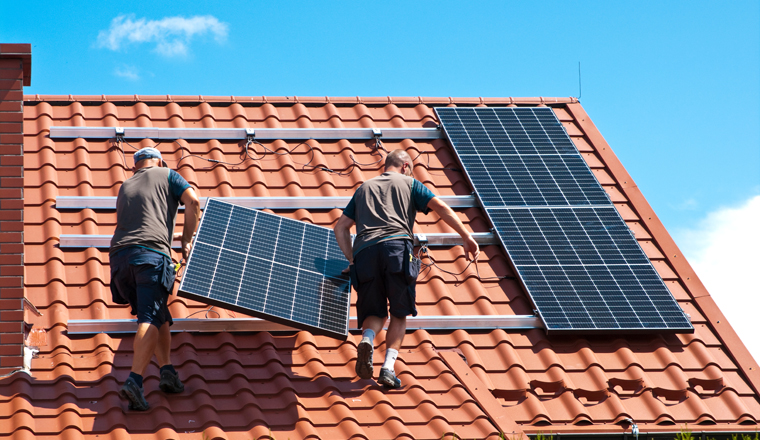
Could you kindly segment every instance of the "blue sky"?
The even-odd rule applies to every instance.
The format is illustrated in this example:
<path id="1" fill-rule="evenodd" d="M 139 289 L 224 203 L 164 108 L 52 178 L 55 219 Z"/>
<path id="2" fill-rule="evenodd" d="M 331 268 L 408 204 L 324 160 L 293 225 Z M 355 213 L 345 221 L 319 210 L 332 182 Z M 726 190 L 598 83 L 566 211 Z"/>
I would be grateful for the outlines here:
<path id="1" fill-rule="evenodd" d="M 695 266 L 715 249 L 704 238 L 721 228 L 737 229 L 715 218 L 760 217 L 753 203 L 760 195 L 760 3 L 753 0 L 724 2 L 566 2 L 552 1 L 540 2 L 242 2 L 4 2 L 0 9 L 0 41 L 33 44 L 33 84 L 24 91 L 33 94 L 184 94 L 193 95 L 410 96 L 558 97 L 579 96 L 578 63 L 582 66 L 582 104 L 666 226 Z M 758 242 L 757 221 L 738 240 L 723 261 L 756 259 L 758 244 L 749 253 L 748 244 Z M 760 288 L 749 282 L 741 289 L 760 297 Z M 185 33 L 171 33 L 181 26 L 170 17 L 182 17 Z"/>

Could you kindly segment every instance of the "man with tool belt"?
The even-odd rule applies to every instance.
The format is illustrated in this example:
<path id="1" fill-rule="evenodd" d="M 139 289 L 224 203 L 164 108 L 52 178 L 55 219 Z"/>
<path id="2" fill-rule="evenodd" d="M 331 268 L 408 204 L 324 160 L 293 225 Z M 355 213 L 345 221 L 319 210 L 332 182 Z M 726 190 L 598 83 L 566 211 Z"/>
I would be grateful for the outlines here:
<path id="1" fill-rule="evenodd" d="M 390 388 L 399 388 L 402 384 L 395 374 L 394 365 L 406 331 L 406 315 L 416 316 L 415 297 L 415 287 L 420 265 L 419 260 L 413 257 L 413 227 L 417 211 L 428 213 L 431 208 L 462 237 L 465 253 L 477 259 L 479 252 L 478 245 L 452 210 L 420 182 L 411 177 L 413 164 L 409 155 L 404 150 L 394 150 L 386 157 L 384 174 L 367 181 L 357 190 L 334 228 L 337 241 L 342 251 L 350 263 L 351 280 L 358 293 L 357 302 L 358 325 L 363 329 L 362 338 L 357 348 L 356 374 L 363 379 L 373 378 L 374 336 L 384 328 L 390 306 L 391 317 L 386 336 L 386 356 L 377 382 Z M 356 223 L 356 239 L 351 244 L 350 229 Z"/>
<path id="2" fill-rule="evenodd" d="M 179 393 L 185 389 L 170 361 L 171 338 L 169 327 L 173 322 L 167 304 L 175 279 L 175 268 L 171 256 L 171 245 L 179 203 L 185 205 L 184 229 L 181 238 L 183 258 L 187 258 L 192 246 L 191 242 L 200 214 L 200 202 L 195 192 L 183 177 L 173 170 L 165 167 L 158 149 L 147 147 L 134 153 L 134 175 L 122 184 L 117 199 L 117 224 L 111 243 L 109 255 L 111 270 L 111 280 L 110 285 L 113 301 L 118 304 L 130 304 L 132 315 L 137 315 L 137 331 L 134 341 L 134 357 L 131 371 L 121 390 L 121 395 L 129 399 L 129 409 L 143 411 L 150 408 L 144 396 L 143 375 L 154 352 L 160 368 L 159 388 L 168 393 Z"/>

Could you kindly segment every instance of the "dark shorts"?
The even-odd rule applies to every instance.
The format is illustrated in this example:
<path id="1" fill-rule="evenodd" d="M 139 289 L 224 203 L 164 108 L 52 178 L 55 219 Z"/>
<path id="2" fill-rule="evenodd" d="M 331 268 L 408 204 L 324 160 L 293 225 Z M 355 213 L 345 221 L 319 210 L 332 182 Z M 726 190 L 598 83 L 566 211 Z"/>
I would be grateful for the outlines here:
<path id="1" fill-rule="evenodd" d="M 409 315 L 416 316 L 417 312 L 415 305 L 416 295 L 415 287 L 419 269 L 419 260 L 413 257 L 413 244 L 408 240 L 390 240 L 370 246 L 360 251 L 354 258 L 352 281 L 357 292 L 357 323 L 361 329 L 364 319 L 368 316 L 387 318 L 389 310 L 391 315 L 398 317 L 404 317 Z"/>
<path id="2" fill-rule="evenodd" d="M 173 286 L 175 275 L 173 264 L 170 259 L 163 255 L 147 249 L 138 247 L 130 247 L 120 250 L 110 257 L 111 279 L 110 286 L 113 301 L 118 304 L 128 304 L 132 307 L 131 314 L 137 316 L 138 323 L 150 323 L 159 328 L 167 321 L 171 326 L 173 321 L 168 309 L 168 296 Z"/>

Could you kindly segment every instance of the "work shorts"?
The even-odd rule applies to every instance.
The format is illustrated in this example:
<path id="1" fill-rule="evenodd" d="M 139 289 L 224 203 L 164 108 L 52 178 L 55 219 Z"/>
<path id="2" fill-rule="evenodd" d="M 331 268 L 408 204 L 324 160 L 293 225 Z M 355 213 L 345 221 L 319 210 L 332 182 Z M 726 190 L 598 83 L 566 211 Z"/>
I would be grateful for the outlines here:
<path id="1" fill-rule="evenodd" d="M 416 298 L 416 282 L 420 267 L 419 260 L 413 256 L 413 246 L 410 240 L 391 240 L 375 244 L 360 251 L 354 258 L 354 264 L 350 267 L 352 282 L 357 292 L 357 324 L 361 329 L 364 319 L 368 316 L 387 318 L 389 310 L 391 315 L 398 317 L 404 317 L 409 315 L 416 316 L 417 312 L 415 304 Z"/>
<path id="2" fill-rule="evenodd" d="M 162 254 L 140 247 L 130 247 L 118 251 L 110 257 L 111 278 L 110 285 L 113 301 L 118 304 L 129 304 L 131 308 L 131 314 L 136 315 L 138 323 L 149 323 L 159 328 L 166 322 L 172 325 L 173 321 L 168 309 L 168 296 L 173 287 L 175 276 L 175 271 L 171 260 Z"/>

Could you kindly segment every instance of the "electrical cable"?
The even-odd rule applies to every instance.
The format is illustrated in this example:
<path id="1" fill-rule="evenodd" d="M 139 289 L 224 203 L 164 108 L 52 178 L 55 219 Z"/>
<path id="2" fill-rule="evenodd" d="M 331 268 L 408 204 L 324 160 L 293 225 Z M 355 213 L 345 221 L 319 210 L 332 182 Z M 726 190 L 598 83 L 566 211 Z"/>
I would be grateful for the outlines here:
<path id="1" fill-rule="evenodd" d="M 423 154 L 425 154 L 427 159 L 425 167 L 428 171 L 428 173 L 432 175 L 445 176 L 445 174 L 441 173 L 434 173 L 430 170 L 441 171 L 449 170 L 457 172 L 461 172 L 461 169 L 457 168 L 448 167 L 434 168 L 430 166 L 430 152 L 424 152 L 420 151 L 412 160 L 412 163 L 419 158 Z"/>
<path id="2" fill-rule="evenodd" d="M 204 309 L 190 314 L 185 318 L 190 318 L 195 315 L 201 313 L 205 312 L 204 318 L 209 319 L 209 315 L 210 313 L 214 313 L 218 316 L 216 316 L 217 319 L 221 318 L 221 314 L 218 311 L 214 310 L 214 306 L 212 306 L 207 309 Z"/>
<path id="3" fill-rule="evenodd" d="M 470 260 L 463 270 L 461 272 L 457 273 L 445 270 L 438 265 L 433 258 L 429 250 L 427 245 L 421 245 L 417 252 L 417 258 L 420 260 L 421 266 L 425 266 L 420 271 L 420 276 L 427 272 L 431 272 L 433 267 L 444 273 L 454 276 L 456 282 L 460 282 L 458 277 L 466 272 L 470 265 L 475 264 L 476 277 L 481 281 L 486 280 L 495 280 L 510 279 L 515 281 L 516 277 L 512 276 L 480 277 L 479 270 L 477 263 L 477 260 Z M 424 253 L 430 261 L 430 263 L 423 263 L 422 259 Z M 427 277 L 428 273 L 419 280 L 417 281 L 424 281 Z"/>

